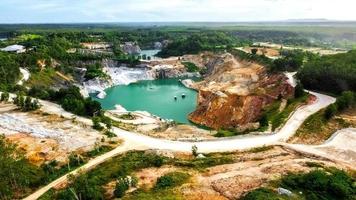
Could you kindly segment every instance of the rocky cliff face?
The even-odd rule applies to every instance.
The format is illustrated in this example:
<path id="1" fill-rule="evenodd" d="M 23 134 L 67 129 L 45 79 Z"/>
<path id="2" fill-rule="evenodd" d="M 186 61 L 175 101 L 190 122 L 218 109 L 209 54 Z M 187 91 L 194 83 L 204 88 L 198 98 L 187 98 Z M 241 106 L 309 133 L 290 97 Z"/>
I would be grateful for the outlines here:
<path id="1" fill-rule="evenodd" d="M 211 55 L 200 63 L 206 66 L 208 70 L 208 75 L 204 81 L 197 83 L 194 87 L 199 90 L 198 105 L 197 110 L 190 114 L 189 118 L 192 122 L 216 129 L 246 128 L 251 126 L 260 118 L 263 108 L 268 105 L 281 98 L 288 98 L 293 96 L 294 92 L 293 86 L 289 85 L 286 75 L 280 74 L 269 75 L 264 67 L 255 63 L 250 63 L 238 60 L 230 54 L 217 55 Z"/>

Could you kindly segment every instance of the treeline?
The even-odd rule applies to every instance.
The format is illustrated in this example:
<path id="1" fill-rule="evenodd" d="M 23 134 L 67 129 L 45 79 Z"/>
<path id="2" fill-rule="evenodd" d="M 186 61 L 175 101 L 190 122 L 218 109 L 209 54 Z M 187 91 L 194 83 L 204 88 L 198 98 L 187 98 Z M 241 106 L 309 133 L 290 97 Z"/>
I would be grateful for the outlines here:
<path id="1" fill-rule="evenodd" d="M 203 51 L 210 51 L 218 49 L 221 49 L 221 47 L 228 46 L 242 45 L 243 41 L 237 39 L 237 38 L 227 34 L 223 32 L 214 32 L 212 33 L 197 33 L 190 35 L 186 37 L 180 37 L 174 40 L 170 43 L 158 53 L 158 56 L 162 57 L 177 56 L 181 56 L 187 54 L 195 54 L 199 53 Z"/>
<path id="2" fill-rule="evenodd" d="M 298 77 L 301 81 L 305 88 L 329 93 L 339 94 L 343 92 L 348 90 L 352 91 L 356 91 L 356 51 L 350 51 L 350 52 L 342 54 L 323 56 L 312 59 L 304 65 L 304 67 L 300 69 L 298 73 Z"/>
<path id="3" fill-rule="evenodd" d="M 282 50 L 280 51 L 281 55 L 281 57 L 277 59 L 273 60 L 269 58 L 264 55 L 259 55 L 255 53 L 257 53 L 257 49 L 251 49 L 252 53 L 247 53 L 243 51 L 235 49 L 230 49 L 229 51 L 234 55 L 243 60 L 251 61 L 252 62 L 256 62 L 266 67 L 267 67 L 270 72 L 285 72 L 287 71 L 292 72 L 297 71 L 303 66 L 304 62 L 314 58 L 316 57 L 316 55 L 312 53 L 307 52 L 300 50 Z"/>
<path id="4" fill-rule="evenodd" d="M 329 120 L 330 119 L 338 113 L 343 111 L 356 105 L 356 93 L 354 92 L 349 91 L 345 91 L 338 97 L 335 103 L 328 106 L 325 111 L 324 114 L 325 119 Z"/>
<path id="5" fill-rule="evenodd" d="M 15 55 L 9 54 L 4 52 L 0 52 L 0 90 L 6 91 L 15 84 L 20 78 L 20 74 L 19 65 L 17 61 L 16 63 L 16 59 Z"/>
<path id="6" fill-rule="evenodd" d="M 313 46 L 313 45 L 310 41 L 310 35 L 306 37 L 304 33 L 302 36 L 302 34 L 290 31 L 265 30 L 261 30 L 255 29 L 253 30 L 244 30 L 232 31 L 232 34 L 239 38 L 246 40 L 248 40 L 254 42 L 258 42 L 262 41 L 276 43 L 276 44 L 280 44 L 298 46 Z M 318 37 L 316 34 L 313 36 Z"/>
<path id="7" fill-rule="evenodd" d="M 77 115 L 91 117 L 101 114 L 102 109 L 100 103 L 91 99 L 90 97 L 84 98 L 81 94 L 79 88 L 74 86 L 70 86 L 69 88 L 61 88 L 58 92 L 51 89 L 42 87 L 34 87 L 29 90 L 28 93 L 30 96 L 58 103 L 67 111 L 73 113 Z"/>

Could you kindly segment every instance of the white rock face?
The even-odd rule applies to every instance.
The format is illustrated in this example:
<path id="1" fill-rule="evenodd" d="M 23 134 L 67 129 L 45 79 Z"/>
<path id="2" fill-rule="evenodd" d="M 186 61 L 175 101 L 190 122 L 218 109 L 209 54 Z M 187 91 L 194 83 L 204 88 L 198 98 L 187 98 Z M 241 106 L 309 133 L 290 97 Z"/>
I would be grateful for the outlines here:
<path id="1" fill-rule="evenodd" d="M 102 99 L 104 99 L 106 96 L 107 95 L 105 91 L 103 91 L 99 92 L 99 94 L 97 96 L 97 98 Z"/>
<path id="2" fill-rule="evenodd" d="M 116 113 L 114 112 L 119 113 L 124 113 L 129 112 L 122 106 L 117 104 L 116 106 L 115 104 L 115 110 L 111 112 L 113 112 Z"/>
<path id="3" fill-rule="evenodd" d="M 105 98 L 106 94 L 104 91 L 106 89 L 113 86 L 113 83 L 109 81 L 100 79 L 98 78 L 97 78 L 84 82 L 83 83 L 83 87 L 79 89 L 83 90 L 81 92 L 83 96 L 87 97 L 92 93 L 99 93 L 101 97 Z M 99 96 L 98 98 L 100 98 Z"/>
<path id="4" fill-rule="evenodd" d="M 194 84 L 194 81 L 190 79 L 184 79 L 186 80 L 182 80 L 181 82 L 184 86 L 188 88 L 192 88 Z"/>
<path id="5" fill-rule="evenodd" d="M 112 81 L 114 85 L 128 85 L 128 84 L 143 80 L 154 80 L 155 75 L 151 70 L 142 68 L 138 68 L 118 67 L 119 68 L 114 67 L 116 68 L 106 68 L 107 72 L 107 73 L 111 78 Z"/>

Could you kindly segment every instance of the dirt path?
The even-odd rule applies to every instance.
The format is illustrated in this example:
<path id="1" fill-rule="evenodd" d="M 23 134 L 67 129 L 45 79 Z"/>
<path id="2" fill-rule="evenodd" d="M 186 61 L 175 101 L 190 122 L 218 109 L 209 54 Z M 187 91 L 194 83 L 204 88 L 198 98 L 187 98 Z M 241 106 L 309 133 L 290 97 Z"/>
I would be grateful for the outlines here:
<path id="1" fill-rule="evenodd" d="M 76 174 L 80 171 L 87 171 L 93 168 L 111 158 L 119 154 L 129 150 L 158 149 L 162 149 L 174 151 L 191 152 L 192 146 L 195 145 L 198 147 L 198 151 L 202 153 L 219 152 L 234 151 L 276 144 L 282 141 L 285 141 L 292 136 L 307 117 L 335 102 L 334 98 L 324 95 L 316 93 L 311 93 L 317 97 L 317 101 L 311 105 L 308 105 L 298 108 L 295 112 L 289 119 L 283 128 L 276 134 L 264 136 L 250 136 L 231 138 L 221 140 L 219 139 L 211 141 L 195 142 L 184 142 L 172 141 L 161 139 L 152 138 L 147 136 L 136 133 L 125 131 L 117 128 L 113 128 L 114 133 L 125 141 L 124 145 L 117 148 L 112 151 L 107 153 L 92 160 L 82 167 L 70 173 L 65 175 L 39 190 L 25 199 L 26 200 L 34 200 L 38 198 L 53 187 L 66 181 L 69 174 Z M 91 120 L 71 114 L 63 110 L 59 105 L 44 101 L 39 102 L 43 105 L 42 110 L 49 113 L 55 113 L 66 117 L 73 118 L 89 125 L 92 124 Z"/>
<path id="2" fill-rule="evenodd" d="M 23 85 L 25 81 L 26 83 L 27 79 L 28 81 L 30 77 L 30 73 L 27 69 L 21 68 L 20 67 L 20 71 L 22 75 L 22 79 L 17 83 L 19 85 Z"/>
<path id="3" fill-rule="evenodd" d="M 282 144 L 287 148 L 306 154 L 324 158 L 347 166 L 352 169 L 356 169 L 356 128 L 349 128 L 347 129 L 343 129 L 338 131 L 327 141 L 321 145 L 314 145 L 292 144 Z"/>
<path id="4" fill-rule="evenodd" d="M 35 200 L 37 199 L 49 190 L 54 187 L 62 184 L 66 182 L 67 180 L 68 175 L 77 175 L 77 174 L 82 172 L 86 172 L 92 169 L 98 165 L 110 159 L 111 158 L 116 156 L 120 154 L 134 149 L 137 150 L 141 150 L 145 149 L 141 147 L 138 144 L 133 146 L 132 145 L 125 142 L 124 144 L 119 147 L 103 155 L 99 156 L 94 159 L 90 160 L 88 163 L 77 169 L 59 178 L 47 185 L 38 190 L 34 193 L 23 199 L 26 200 Z"/>

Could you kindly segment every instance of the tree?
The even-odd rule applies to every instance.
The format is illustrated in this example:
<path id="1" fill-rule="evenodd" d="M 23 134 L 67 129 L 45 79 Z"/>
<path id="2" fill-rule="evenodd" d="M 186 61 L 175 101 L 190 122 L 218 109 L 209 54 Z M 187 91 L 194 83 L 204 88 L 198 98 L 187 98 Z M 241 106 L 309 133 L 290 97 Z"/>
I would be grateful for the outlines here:
<path id="1" fill-rule="evenodd" d="M 25 111 L 29 111 L 32 110 L 32 98 L 31 97 L 27 97 L 26 96 L 24 105 L 22 109 Z"/>
<path id="2" fill-rule="evenodd" d="M 258 49 L 254 48 L 252 50 L 251 48 L 251 53 L 254 55 L 256 55 L 258 51 Z"/>
<path id="3" fill-rule="evenodd" d="M 9 93 L 8 92 L 5 92 L 1 93 L 0 101 L 5 102 L 7 102 L 9 99 Z"/>
<path id="4" fill-rule="evenodd" d="M 301 82 L 299 80 L 295 88 L 295 98 L 298 98 L 303 96 L 305 92 L 304 93 L 304 88 Z"/>
<path id="5" fill-rule="evenodd" d="M 334 104 L 330 104 L 332 105 L 329 105 L 326 109 L 324 113 L 325 118 L 328 120 L 335 116 L 335 115 L 337 112 L 337 106 Z"/>
<path id="6" fill-rule="evenodd" d="M 115 188 L 114 193 L 115 197 L 120 198 L 124 196 L 126 191 L 129 189 L 129 185 L 128 184 L 124 179 L 122 179 L 118 180 L 118 181 Z"/>
<path id="7" fill-rule="evenodd" d="M 96 130 L 101 131 L 105 128 L 100 125 L 101 121 L 100 117 L 94 117 L 92 118 L 93 128 Z"/>
<path id="8" fill-rule="evenodd" d="M 337 99 L 336 103 L 339 111 L 341 111 L 352 106 L 355 102 L 355 95 L 354 93 L 350 91 L 345 91 L 347 92 L 343 92 L 341 96 L 337 98 Z"/>
<path id="9" fill-rule="evenodd" d="M 195 145 L 193 145 L 192 148 L 192 153 L 195 157 L 198 156 L 198 147 Z"/>

